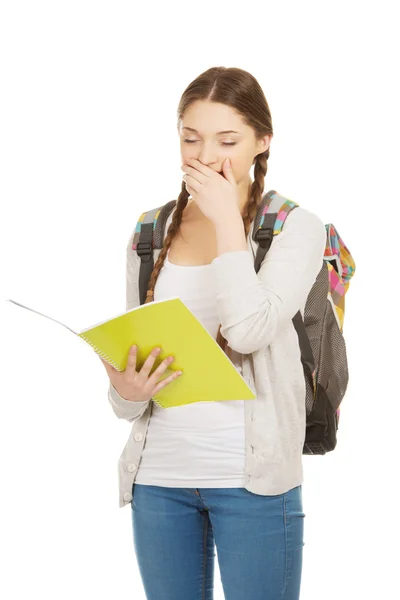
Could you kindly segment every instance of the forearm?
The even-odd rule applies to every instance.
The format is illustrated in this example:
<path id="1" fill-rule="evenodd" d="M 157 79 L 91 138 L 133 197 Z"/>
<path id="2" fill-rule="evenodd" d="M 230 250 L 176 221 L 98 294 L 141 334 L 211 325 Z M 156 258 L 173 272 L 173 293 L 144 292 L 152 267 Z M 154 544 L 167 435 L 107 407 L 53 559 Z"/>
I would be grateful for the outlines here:
<path id="1" fill-rule="evenodd" d="M 241 215 L 229 217 L 223 224 L 219 224 L 215 225 L 217 242 L 217 255 L 219 256 L 226 252 L 248 250 L 243 221 Z"/>
<path id="2" fill-rule="evenodd" d="M 269 345 L 274 339 L 281 326 L 288 323 L 298 311 L 304 306 L 311 289 L 322 267 L 326 240 L 326 231 L 324 223 L 314 214 L 299 207 L 289 213 L 282 232 L 275 236 L 258 272 L 255 271 L 252 253 L 240 251 L 236 245 L 236 252 L 229 251 L 235 248 L 234 244 L 226 245 L 220 236 L 220 247 L 225 249 L 224 253 L 216 257 L 212 262 L 216 288 L 216 305 L 222 334 L 228 341 L 230 347 L 243 354 L 249 354 Z M 238 239 L 232 232 L 231 240 Z"/>

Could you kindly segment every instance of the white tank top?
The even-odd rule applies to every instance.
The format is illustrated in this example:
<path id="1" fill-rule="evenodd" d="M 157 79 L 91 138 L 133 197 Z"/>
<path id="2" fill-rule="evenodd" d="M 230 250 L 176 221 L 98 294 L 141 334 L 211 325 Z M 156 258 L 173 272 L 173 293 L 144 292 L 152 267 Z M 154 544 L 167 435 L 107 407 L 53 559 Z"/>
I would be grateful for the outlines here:
<path id="1" fill-rule="evenodd" d="M 233 401 L 201 402 L 166 409 L 158 407 L 154 402 L 135 483 L 171 487 L 245 487 L 245 423 L 244 400 Z M 168 253 L 156 283 L 154 294 L 154 301 L 178 295 L 216 340 L 219 324 L 215 301 L 216 293 L 213 280 L 212 265 L 189 266 L 177 265 L 169 262 Z M 241 374 L 241 355 L 233 351 L 233 362 Z"/>

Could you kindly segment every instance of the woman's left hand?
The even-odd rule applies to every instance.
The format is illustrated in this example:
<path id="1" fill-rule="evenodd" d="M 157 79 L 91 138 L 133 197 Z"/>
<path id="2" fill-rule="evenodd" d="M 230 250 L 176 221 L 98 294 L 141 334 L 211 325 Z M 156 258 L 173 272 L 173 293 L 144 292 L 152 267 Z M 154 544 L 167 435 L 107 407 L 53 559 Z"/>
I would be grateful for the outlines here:
<path id="1" fill-rule="evenodd" d="M 196 159 L 188 159 L 186 164 L 181 167 L 185 174 L 182 179 L 186 182 L 187 189 L 202 212 L 214 225 L 223 224 L 230 215 L 240 215 L 239 198 L 238 190 L 236 182 L 234 178 L 229 159 L 226 159 L 223 164 L 222 171 L 223 175 L 204 165 Z"/>

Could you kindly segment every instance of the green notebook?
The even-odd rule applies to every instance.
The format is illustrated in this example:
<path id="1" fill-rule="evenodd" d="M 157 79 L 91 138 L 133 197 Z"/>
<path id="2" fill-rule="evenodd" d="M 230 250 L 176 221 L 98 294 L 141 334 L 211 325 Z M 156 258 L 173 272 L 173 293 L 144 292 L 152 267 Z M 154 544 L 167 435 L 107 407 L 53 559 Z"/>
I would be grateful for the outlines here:
<path id="1" fill-rule="evenodd" d="M 152 373 L 168 355 L 173 355 L 175 359 L 171 368 L 167 368 L 159 380 L 178 370 L 182 370 L 183 374 L 157 393 L 153 399 L 159 406 L 165 408 L 184 405 L 196 402 L 256 399 L 255 395 L 229 358 L 211 335 L 178 296 L 137 306 L 126 312 L 78 332 L 38 311 L 33 311 L 62 325 L 89 344 L 99 356 L 119 371 L 125 370 L 130 347 L 134 344 L 138 345 L 136 370 L 139 371 L 152 349 L 156 347 L 162 347 L 160 355 L 156 358 Z M 29 310 L 34 310 L 13 300 L 8 300 L 13 303 Z"/>

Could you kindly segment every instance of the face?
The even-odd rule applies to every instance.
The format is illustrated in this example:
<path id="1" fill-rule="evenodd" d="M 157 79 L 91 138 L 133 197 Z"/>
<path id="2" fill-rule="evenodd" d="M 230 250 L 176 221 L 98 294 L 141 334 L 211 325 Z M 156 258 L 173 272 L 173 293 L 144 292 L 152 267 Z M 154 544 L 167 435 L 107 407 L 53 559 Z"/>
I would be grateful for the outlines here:
<path id="1" fill-rule="evenodd" d="M 260 140 L 256 140 L 254 130 L 242 121 L 242 117 L 233 109 L 225 104 L 208 101 L 195 101 L 186 111 L 178 129 L 180 137 L 180 144 L 182 164 L 187 164 L 187 158 L 195 158 L 213 170 L 221 173 L 223 162 L 226 158 L 230 158 L 232 169 L 237 185 L 247 192 L 250 179 L 249 171 L 256 155 L 265 151 L 269 147 L 272 136 L 268 135 Z M 230 133 L 220 133 L 227 131 Z"/>

